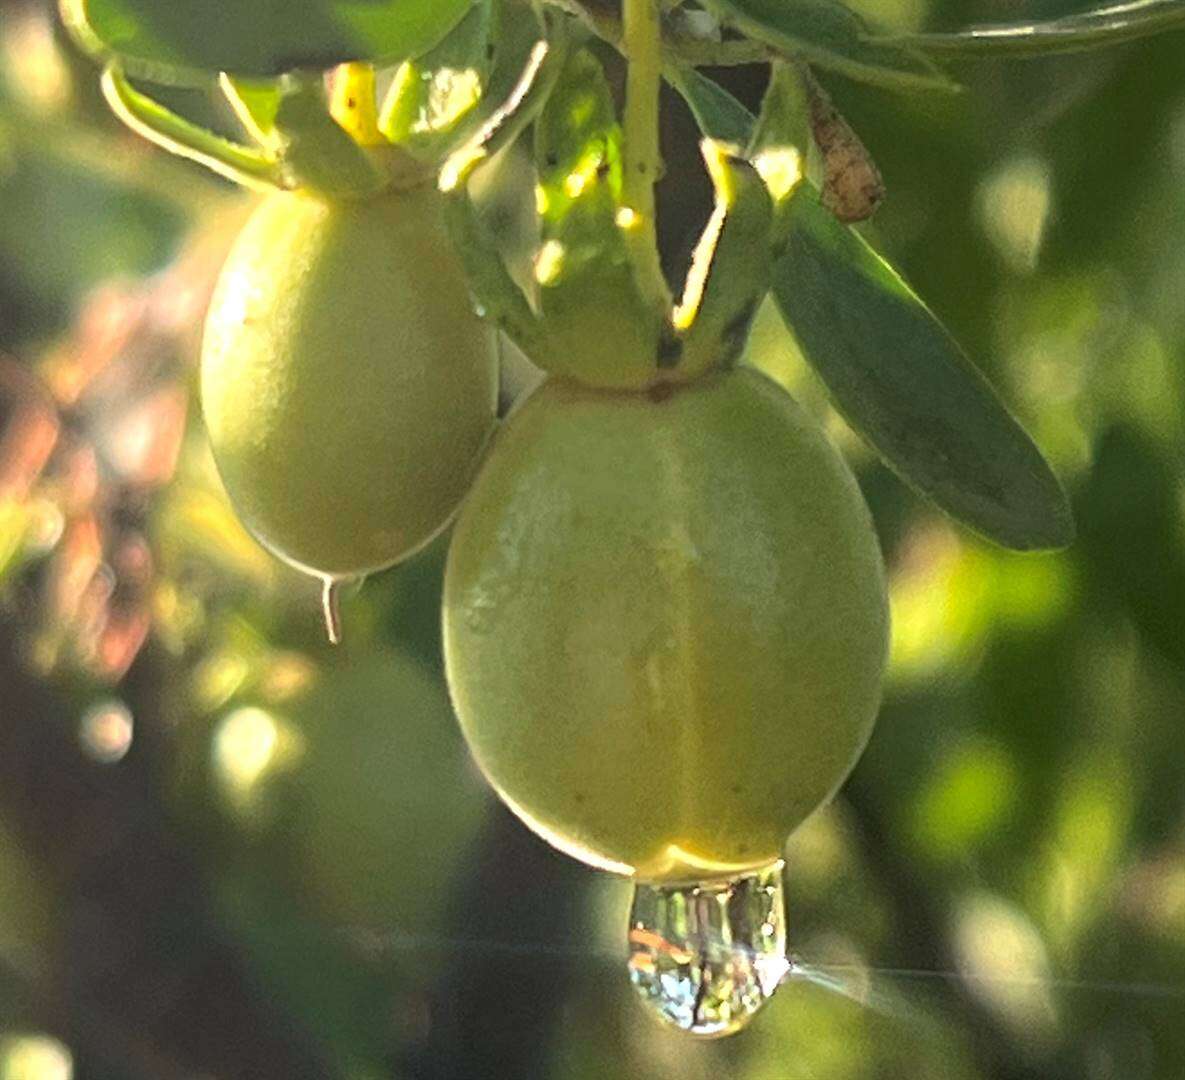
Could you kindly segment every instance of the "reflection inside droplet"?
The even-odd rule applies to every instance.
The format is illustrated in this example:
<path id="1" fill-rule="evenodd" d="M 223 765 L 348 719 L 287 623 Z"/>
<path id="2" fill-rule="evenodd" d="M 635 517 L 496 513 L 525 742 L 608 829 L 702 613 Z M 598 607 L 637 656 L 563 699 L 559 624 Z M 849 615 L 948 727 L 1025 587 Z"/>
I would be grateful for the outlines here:
<path id="1" fill-rule="evenodd" d="M 728 1035 L 741 1029 L 767 1002 L 790 969 L 786 948 L 781 861 L 756 872 L 732 879 L 685 885 L 637 885 L 630 917 L 630 980 L 644 1002 L 664 1021 L 688 1033 L 708 1037 Z"/>

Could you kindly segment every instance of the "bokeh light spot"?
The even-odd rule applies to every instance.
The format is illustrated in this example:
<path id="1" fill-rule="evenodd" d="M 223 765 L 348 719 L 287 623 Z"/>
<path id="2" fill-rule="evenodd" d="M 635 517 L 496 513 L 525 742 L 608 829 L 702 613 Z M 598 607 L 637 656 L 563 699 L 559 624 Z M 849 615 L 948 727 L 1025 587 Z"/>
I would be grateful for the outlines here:
<path id="1" fill-rule="evenodd" d="M 79 736 L 82 747 L 89 757 L 102 764 L 113 764 L 122 760 L 131 748 L 134 734 L 134 721 L 132 713 L 122 701 L 108 700 L 93 706 L 84 713 L 80 723 Z"/>
<path id="2" fill-rule="evenodd" d="M 23 1034 L 0 1038 L 0 1080 L 72 1080 L 74 1073 L 72 1055 L 62 1043 L 48 1036 L 39 1034 Z"/>

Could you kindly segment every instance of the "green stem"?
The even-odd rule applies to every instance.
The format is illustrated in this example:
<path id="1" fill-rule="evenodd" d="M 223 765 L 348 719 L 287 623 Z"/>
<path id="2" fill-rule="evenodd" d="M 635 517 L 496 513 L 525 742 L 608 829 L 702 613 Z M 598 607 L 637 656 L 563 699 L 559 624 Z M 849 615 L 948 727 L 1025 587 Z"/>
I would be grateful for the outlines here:
<path id="1" fill-rule="evenodd" d="M 747 39 L 715 41 L 674 34 L 664 40 L 662 48 L 664 60 L 673 65 L 683 64 L 695 67 L 710 66 L 735 66 L 768 62 L 777 57 L 777 52 L 763 43 Z M 622 21 L 607 9 L 597 5 L 591 5 L 574 0 L 549 0 L 552 4 L 574 16 L 598 37 L 623 53 L 629 52 L 624 42 Z"/>
<path id="2" fill-rule="evenodd" d="M 646 219 L 652 229 L 655 204 L 653 188 L 658 176 L 659 134 L 658 109 L 659 105 L 661 28 L 658 0 L 624 0 L 624 29 L 626 49 L 629 61 L 625 104 L 623 157 L 624 163 L 623 202 Z"/>
<path id="3" fill-rule="evenodd" d="M 659 96 L 662 74 L 661 12 L 658 0 L 623 0 L 623 32 L 628 64 L 623 132 L 623 172 L 622 203 L 627 212 L 621 221 L 643 292 L 664 310 L 670 306 L 670 295 L 661 271 L 657 248 L 655 186 L 659 173 Z"/>

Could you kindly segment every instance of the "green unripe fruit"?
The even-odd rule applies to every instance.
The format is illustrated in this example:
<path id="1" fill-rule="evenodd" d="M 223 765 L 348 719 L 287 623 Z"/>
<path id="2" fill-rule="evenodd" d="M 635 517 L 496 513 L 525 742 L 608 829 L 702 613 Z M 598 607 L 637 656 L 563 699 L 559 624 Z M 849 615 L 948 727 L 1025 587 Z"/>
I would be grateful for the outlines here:
<path id="1" fill-rule="evenodd" d="M 202 358 L 202 405 L 215 457 L 228 493 L 247 527 L 267 548 L 297 567 L 325 577 L 347 577 L 387 567 L 421 547 L 446 525 L 467 487 L 494 422 L 497 381 L 494 335 L 473 313 L 465 280 L 445 234 L 440 195 L 430 186 L 368 200 L 327 201 L 299 193 L 268 195 L 242 230 L 220 276 L 207 318 Z"/>
<path id="2" fill-rule="evenodd" d="M 766 865 L 780 856 L 786 836 L 833 793 L 858 758 L 875 720 L 887 647 L 887 602 L 880 552 L 861 493 L 842 459 L 805 413 L 781 389 L 754 371 L 739 369 L 657 395 L 603 393 L 555 379 L 542 385 L 500 433 L 458 517 L 446 570 L 444 624 L 447 668 L 454 704 L 474 756 L 505 801 L 544 838 L 583 861 L 651 881 L 695 880 Z"/>
<path id="3" fill-rule="evenodd" d="M 283 712 L 301 741 L 299 759 L 288 790 L 292 800 L 282 826 L 286 840 L 292 843 L 304 895 L 343 922 L 420 933 L 437 929 L 445 916 L 439 900 L 461 880 L 488 804 L 453 724 L 449 703 L 439 678 L 397 650 L 386 649 L 336 668 L 306 695 Z"/>
<path id="4" fill-rule="evenodd" d="M 182 732 L 177 751 L 173 812 L 191 830 L 210 877 L 232 888 L 249 886 L 268 925 L 261 946 L 285 931 L 279 923 L 299 911 L 312 937 L 341 936 L 342 928 L 360 926 L 415 935 L 438 932 L 449 913 L 442 901 L 464 878 L 489 805 L 487 792 L 474 773 L 439 676 L 398 649 L 379 647 L 362 656 L 341 658 L 298 695 L 281 703 L 235 704 L 210 725 L 195 723 Z M 0 867 L 4 852 L 0 831 Z M 350 952 L 343 939 L 337 948 Z"/>

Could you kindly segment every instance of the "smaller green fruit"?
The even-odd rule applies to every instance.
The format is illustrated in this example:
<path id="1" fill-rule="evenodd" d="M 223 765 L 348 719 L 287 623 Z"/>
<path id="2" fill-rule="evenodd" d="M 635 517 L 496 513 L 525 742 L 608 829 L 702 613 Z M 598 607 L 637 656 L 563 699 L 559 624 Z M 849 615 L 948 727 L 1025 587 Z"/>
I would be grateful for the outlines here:
<path id="1" fill-rule="evenodd" d="M 297 192 L 268 195 L 242 230 L 220 276 L 207 317 L 202 357 L 202 404 L 211 443 L 224 484 L 244 523 L 265 546 L 292 565 L 325 578 L 349 577 L 381 569 L 417 551 L 446 525 L 467 488 L 493 425 L 498 387 L 494 335 L 473 313 L 465 279 L 446 236 L 440 195 L 430 186 L 360 201 L 328 201 Z"/>

